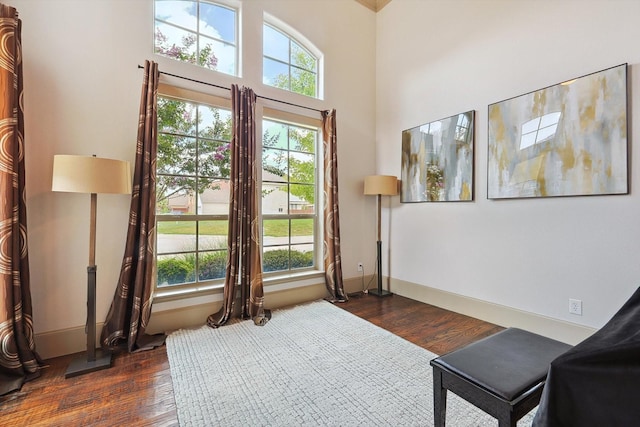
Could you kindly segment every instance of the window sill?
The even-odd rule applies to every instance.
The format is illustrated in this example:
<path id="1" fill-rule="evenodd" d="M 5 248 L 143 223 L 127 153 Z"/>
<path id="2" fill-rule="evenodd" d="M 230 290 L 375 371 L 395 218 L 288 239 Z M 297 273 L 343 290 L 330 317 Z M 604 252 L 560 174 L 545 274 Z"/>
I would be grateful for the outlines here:
<path id="1" fill-rule="evenodd" d="M 263 277 L 263 282 L 265 294 L 317 284 L 324 279 L 324 271 L 313 270 L 307 271 L 280 275 L 268 277 Z M 166 289 L 156 290 L 154 296 L 154 303 L 159 303 L 203 296 L 211 295 L 223 292 L 224 284 L 222 283 L 213 284 L 183 289 Z"/>

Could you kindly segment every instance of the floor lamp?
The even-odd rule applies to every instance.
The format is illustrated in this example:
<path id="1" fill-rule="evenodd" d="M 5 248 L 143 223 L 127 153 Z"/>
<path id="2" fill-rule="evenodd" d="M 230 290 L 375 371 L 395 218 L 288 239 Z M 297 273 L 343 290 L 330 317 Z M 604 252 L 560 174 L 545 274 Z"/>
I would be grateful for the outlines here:
<path id="1" fill-rule="evenodd" d="M 364 189 L 364 195 L 377 195 L 377 282 L 377 288 L 368 292 L 379 297 L 391 295 L 391 292 L 382 289 L 382 252 L 381 229 L 381 196 L 386 195 L 390 196 L 397 195 L 398 182 L 396 176 L 381 175 L 365 176 Z"/>
<path id="2" fill-rule="evenodd" d="M 87 321 L 85 331 L 87 335 L 87 354 L 72 361 L 64 376 L 68 378 L 111 367 L 111 353 L 96 349 L 96 274 L 97 268 L 95 264 L 97 193 L 131 194 L 131 172 L 129 162 L 116 160 L 85 156 L 65 155 L 54 155 L 52 191 L 59 192 L 87 193 L 91 194 L 90 219 L 89 262 L 87 269 Z"/>

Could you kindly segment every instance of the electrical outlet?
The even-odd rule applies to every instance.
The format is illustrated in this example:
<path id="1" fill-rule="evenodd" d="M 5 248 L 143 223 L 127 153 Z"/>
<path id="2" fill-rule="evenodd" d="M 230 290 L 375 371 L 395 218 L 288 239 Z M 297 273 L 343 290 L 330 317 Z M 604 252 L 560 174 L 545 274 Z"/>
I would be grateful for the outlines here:
<path id="1" fill-rule="evenodd" d="M 362 262 L 358 262 L 357 267 L 358 272 L 362 272 L 364 271 L 363 267 L 363 263 Z"/>
<path id="2" fill-rule="evenodd" d="M 578 315 L 582 315 L 582 302 L 581 300 L 573 299 L 569 299 L 569 313 L 572 314 Z"/>

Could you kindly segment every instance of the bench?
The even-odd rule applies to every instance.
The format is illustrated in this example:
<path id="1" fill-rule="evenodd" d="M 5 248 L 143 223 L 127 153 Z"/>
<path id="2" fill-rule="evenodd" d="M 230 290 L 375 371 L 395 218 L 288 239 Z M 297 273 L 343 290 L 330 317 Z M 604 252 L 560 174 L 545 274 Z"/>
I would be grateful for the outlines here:
<path id="1" fill-rule="evenodd" d="M 551 360 L 573 347 L 567 344 L 516 328 L 509 328 L 443 356 L 433 359 L 430 363 L 433 369 L 435 427 L 444 427 L 446 418 L 446 397 L 449 390 L 489 414 L 498 419 L 499 427 L 515 427 L 518 420 L 538 405 Z"/>

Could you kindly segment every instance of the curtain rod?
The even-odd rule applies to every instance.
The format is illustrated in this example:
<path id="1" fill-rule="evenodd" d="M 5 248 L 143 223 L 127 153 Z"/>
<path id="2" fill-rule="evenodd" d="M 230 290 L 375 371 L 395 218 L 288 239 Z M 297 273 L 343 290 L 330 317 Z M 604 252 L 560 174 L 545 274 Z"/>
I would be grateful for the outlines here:
<path id="1" fill-rule="evenodd" d="M 214 87 L 227 90 L 231 90 L 230 88 L 211 83 L 198 80 L 187 77 L 182 76 L 161 71 L 158 72 L 165 75 L 182 79 L 197 83 Z M 271 101 L 289 105 L 310 110 L 322 113 L 323 110 L 319 110 L 314 108 L 305 106 L 276 99 L 258 95 L 256 93 L 256 97 Z M 138 65 L 138 69 L 144 69 L 144 66 Z"/>

